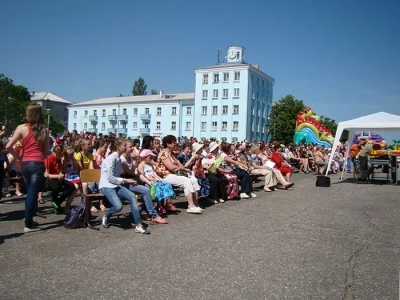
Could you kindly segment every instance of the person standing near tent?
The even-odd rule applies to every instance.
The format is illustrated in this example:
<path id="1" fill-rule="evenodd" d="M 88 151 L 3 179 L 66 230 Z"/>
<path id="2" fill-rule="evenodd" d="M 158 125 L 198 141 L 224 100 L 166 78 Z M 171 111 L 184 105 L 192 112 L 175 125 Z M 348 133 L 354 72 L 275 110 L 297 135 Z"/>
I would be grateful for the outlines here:
<path id="1" fill-rule="evenodd" d="M 351 173 L 352 171 L 353 166 L 354 162 L 354 159 L 358 154 L 361 148 L 360 144 L 359 143 L 355 143 L 353 144 L 352 144 L 349 151 L 349 155 L 347 159 L 347 173 Z"/>
<path id="2" fill-rule="evenodd" d="M 368 139 L 360 151 L 358 155 L 359 160 L 360 164 L 360 169 L 362 176 L 362 180 L 369 176 L 371 172 L 370 171 L 368 165 L 368 157 L 373 149 L 373 144 L 372 140 Z"/>

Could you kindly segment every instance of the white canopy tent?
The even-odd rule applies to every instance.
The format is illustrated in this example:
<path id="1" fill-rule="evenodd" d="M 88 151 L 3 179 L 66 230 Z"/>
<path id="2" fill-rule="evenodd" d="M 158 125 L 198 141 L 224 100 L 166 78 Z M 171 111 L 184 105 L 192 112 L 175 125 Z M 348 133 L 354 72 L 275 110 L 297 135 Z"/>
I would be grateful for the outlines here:
<path id="1" fill-rule="evenodd" d="M 340 138 L 344 129 L 349 131 L 349 140 L 346 153 L 345 160 L 347 160 L 354 135 L 358 131 L 370 131 L 374 130 L 385 131 L 400 131 L 400 116 L 395 115 L 384 112 L 379 112 L 374 114 L 373 114 L 347 121 L 340 122 L 338 125 L 331 153 L 329 157 L 328 166 L 330 166 L 332 162 L 334 154 L 339 143 Z M 326 169 L 326 175 L 328 174 L 329 168 Z M 342 176 L 343 178 L 343 171 Z"/>

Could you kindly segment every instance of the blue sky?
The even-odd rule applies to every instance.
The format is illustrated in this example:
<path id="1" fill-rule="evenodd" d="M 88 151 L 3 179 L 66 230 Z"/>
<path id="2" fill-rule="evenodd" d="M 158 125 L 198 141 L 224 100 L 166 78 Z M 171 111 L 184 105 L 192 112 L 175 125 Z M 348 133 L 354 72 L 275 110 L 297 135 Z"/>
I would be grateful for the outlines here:
<path id="1" fill-rule="evenodd" d="M 15 83 L 24 85 L 31 91 L 50 91 L 72 102 L 80 102 L 102 97 L 130 94 L 135 80 L 142 75 L 148 86 L 148 91 L 161 89 L 168 93 L 194 92 L 194 69 L 214 64 L 217 59 L 217 48 L 221 48 L 221 58 L 229 45 L 241 45 L 246 48 L 245 59 L 250 63 L 259 64 L 262 71 L 275 78 L 274 101 L 290 93 L 302 100 L 318 114 L 342 121 L 381 111 L 400 115 L 400 0 L 348 0 L 283 0 L 279 1 L 255 0 L 242 1 L 208 0 L 199 1 L 177 0 L 134 1 L 130 0 L 82 0 L 78 1 L 44 0 L 26 1 L 18 0 L 1 0 L 2 29 L 0 33 L 0 72 L 13 79 Z"/>

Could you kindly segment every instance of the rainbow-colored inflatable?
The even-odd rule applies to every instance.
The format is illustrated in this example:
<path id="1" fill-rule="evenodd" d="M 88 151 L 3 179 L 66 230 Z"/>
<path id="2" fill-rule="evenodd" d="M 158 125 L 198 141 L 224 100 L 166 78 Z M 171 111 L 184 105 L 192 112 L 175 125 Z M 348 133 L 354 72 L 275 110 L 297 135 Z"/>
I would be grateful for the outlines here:
<path id="1" fill-rule="evenodd" d="M 312 143 L 316 145 L 323 146 L 326 148 L 330 148 L 332 146 L 334 139 L 332 132 L 319 122 L 320 118 L 319 116 L 315 115 L 310 107 L 307 107 L 299 112 L 296 119 L 296 125 L 294 137 L 294 144 L 308 143 Z"/>

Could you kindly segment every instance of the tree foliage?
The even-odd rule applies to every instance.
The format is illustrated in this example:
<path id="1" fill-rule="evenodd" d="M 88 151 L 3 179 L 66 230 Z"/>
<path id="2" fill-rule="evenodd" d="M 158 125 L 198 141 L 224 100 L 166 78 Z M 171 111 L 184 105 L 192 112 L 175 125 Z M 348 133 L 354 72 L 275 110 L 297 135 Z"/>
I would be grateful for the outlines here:
<path id="1" fill-rule="evenodd" d="M 5 74 L 0 74 L 0 119 L 5 123 L 6 129 L 7 134 L 10 134 L 18 125 L 22 123 L 25 113 L 26 106 L 30 103 L 30 95 L 26 87 L 19 85 L 14 85 L 13 81 L 9 78 L 4 75 Z"/>
<path id="2" fill-rule="evenodd" d="M 269 132 L 271 135 L 271 140 L 276 141 L 287 144 L 293 142 L 293 138 L 296 124 L 296 118 L 299 111 L 305 108 L 305 106 L 302 100 L 295 99 L 294 95 L 287 95 L 287 96 L 274 103 L 271 109 L 268 126 Z"/>
<path id="3" fill-rule="evenodd" d="M 143 78 L 141 77 L 140 76 L 138 80 L 134 82 L 132 93 L 132 95 L 136 96 L 139 95 L 146 95 L 147 93 L 147 86 Z"/>
<path id="4" fill-rule="evenodd" d="M 328 129 L 331 130 L 333 136 L 335 136 L 337 128 L 337 124 L 335 120 L 321 115 L 320 117 L 320 121 L 318 121 Z"/>
<path id="5" fill-rule="evenodd" d="M 158 91 L 154 89 L 151 90 L 151 95 L 157 95 L 158 93 Z"/>
<path id="6" fill-rule="evenodd" d="M 43 117 L 46 125 L 46 127 L 49 120 L 49 128 L 54 134 L 59 133 L 57 134 L 64 133 L 62 132 L 66 129 L 64 124 L 60 122 L 55 114 L 51 111 L 47 111 L 46 109 L 42 109 L 43 113 Z"/>

